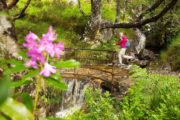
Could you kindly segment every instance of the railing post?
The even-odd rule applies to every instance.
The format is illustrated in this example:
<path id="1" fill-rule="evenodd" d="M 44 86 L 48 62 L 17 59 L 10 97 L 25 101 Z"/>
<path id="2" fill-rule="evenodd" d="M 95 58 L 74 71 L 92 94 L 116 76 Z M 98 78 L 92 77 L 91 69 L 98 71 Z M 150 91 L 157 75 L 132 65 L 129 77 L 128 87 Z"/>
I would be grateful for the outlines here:
<path id="1" fill-rule="evenodd" d="M 112 53 L 112 84 L 114 81 L 114 75 L 115 63 L 115 58 L 116 52 L 114 50 Z"/>

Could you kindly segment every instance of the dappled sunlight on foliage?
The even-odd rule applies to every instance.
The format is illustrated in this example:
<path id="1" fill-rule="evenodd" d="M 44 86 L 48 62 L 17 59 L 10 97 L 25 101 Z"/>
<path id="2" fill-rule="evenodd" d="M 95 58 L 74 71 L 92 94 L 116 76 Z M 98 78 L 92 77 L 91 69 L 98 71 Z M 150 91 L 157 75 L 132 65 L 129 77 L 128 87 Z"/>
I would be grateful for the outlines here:
<path id="1" fill-rule="evenodd" d="M 0 54 L 0 120 L 167 120 L 180 120 L 180 78 L 180 74 L 175 72 L 180 70 L 180 0 L 0 0 L 0 51 L 3 55 Z M 118 64 L 118 52 L 122 49 L 115 44 L 121 40 L 120 33 L 124 33 L 127 37 L 131 44 L 130 48 L 126 46 L 127 52 L 119 56 L 125 58 L 126 54 L 131 56 L 128 59 L 123 61 L 124 65 Z M 16 46 L 20 52 L 15 55 L 13 50 Z M 138 45 L 144 46 L 140 52 L 136 49 Z M 73 107 L 78 108 L 73 111 Z M 141 32 L 136 33 L 137 29 Z M 142 45 L 142 36 L 144 41 Z M 140 68 L 139 66 L 148 68 Z M 86 89 L 83 93 L 84 87 Z M 156 74 L 153 74 L 155 70 Z"/>

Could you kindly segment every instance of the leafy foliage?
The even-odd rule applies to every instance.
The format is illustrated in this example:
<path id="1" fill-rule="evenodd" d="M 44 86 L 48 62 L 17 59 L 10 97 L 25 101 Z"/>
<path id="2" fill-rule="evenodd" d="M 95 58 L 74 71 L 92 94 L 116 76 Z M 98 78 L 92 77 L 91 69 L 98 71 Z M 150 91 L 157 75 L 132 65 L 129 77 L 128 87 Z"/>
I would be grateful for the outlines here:
<path id="1" fill-rule="evenodd" d="M 164 119 L 169 119 L 173 120 L 178 119 L 180 118 L 180 110 L 179 112 L 180 106 L 179 107 L 180 99 L 179 101 L 180 93 L 178 89 L 180 85 L 179 83 L 180 79 L 174 76 L 164 76 L 156 74 L 148 74 L 144 72 L 145 71 L 139 68 L 132 69 L 132 73 L 135 72 L 135 74 L 132 74 L 132 78 L 135 79 L 136 83 L 132 88 L 130 88 L 128 96 L 126 96 L 121 104 L 121 106 L 122 112 L 120 117 L 122 120 L 131 119 L 150 119 L 154 120 L 155 119 L 159 120 Z"/>
<path id="2" fill-rule="evenodd" d="M 28 120 L 33 120 L 33 116 L 32 115 L 26 107 L 21 103 L 19 103 L 11 98 L 8 98 L 2 106 L 1 104 L 0 111 L 2 112 L 6 115 L 10 117 L 11 118 L 13 119 L 11 120 L 21 120 L 19 119 Z"/>
<path id="3" fill-rule="evenodd" d="M 110 94 L 111 93 L 107 92 L 103 94 L 102 94 L 99 89 L 94 90 L 89 88 L 85 90 L 85 101 L 87 106 L 86 111 L 81 111 L 77 112 L 72 116 L 66 119 L 71 120 L 78 120 L 76 119 L 83 120 L 118 120 L 118 113 L 116 113 L 116 111 L 113 105 L 113 100 L 110 96 Z"/>
<path id="4" fill-rule="evenodd" d="M 166 52 L 164 51 L 161 55 L 162 62 L 163 60 L 165 63 L 169 63 L 172 67 L 174 70 L 179 70 L 180 68 L 180 33 L 179 33 L 176 38 L 172 41 L 171 46 L 170 44 Z"/>
<path id="5" fill-rule="evenodd" d="M 138 67 L 134 65 L 130 73 L 131 74 L 131 78 L 134 80 L 135 84 L 130 88 L 127 96 L 121 101 L 116 101 L 111 97 L 109 93 L 105 93 L 103 94 L 98 90 L 88 89 L 85 93 L 86 95 L 85 99 L 86 103 L 86 107 L 82 110 L 77 112 L 73 115 L 65 119 L 68 120 L 123 120 L 137 120 L 141 119 L 146 120 L 165 120 L 163 119 L 171 120 L 175 120 L 180 119 L 180 91 L 178 90 L 180 86 L 180 79 L 174 76 L 165 76 L 157 74 L 148 74 L 146 70 Z"/>
<path id="6" fill-rule="evenodd" d="M 9 90 L 10 84 L 9 86 L 10 82 L 7 75 L 3 75 L 2 78 L 1 80 L 0 78 L 0 105 L 6 100 L 9 94 Z"/>

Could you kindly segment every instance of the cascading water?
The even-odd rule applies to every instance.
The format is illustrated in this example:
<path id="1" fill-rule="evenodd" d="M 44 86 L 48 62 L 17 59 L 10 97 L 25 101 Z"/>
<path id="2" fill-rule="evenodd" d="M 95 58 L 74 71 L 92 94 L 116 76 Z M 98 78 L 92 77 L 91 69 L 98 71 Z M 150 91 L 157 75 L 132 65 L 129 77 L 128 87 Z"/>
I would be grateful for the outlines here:
<path id="1" fill-rule="evenodd" d="M 138 37 L 138 45 L 136 46 L 136 50 L 138 54 L 145 48 L 146 38 L 146 36 L 142 33 L 143 32 L 138 29 L 136 29 L 136 33 Z"/>
<path id="2" fill-rule="evenodd" d="M 63 118 L 74 113 L 75 111 L 79 110 L 82 106 L 84 102 L 84 93 L 83 95 L 84 88 L 88 87 L 90 85 L 88 81 L 86 80 L 81 80 L 74 79 L 70 80 L 65 80 L 65 81 L 68 86 L 68 87 L 67 91 L 63 93 L 62 98 L 62 102 L 61 106 L 60 111 L 56 113 L 56 116 L 59 117 Z"/>

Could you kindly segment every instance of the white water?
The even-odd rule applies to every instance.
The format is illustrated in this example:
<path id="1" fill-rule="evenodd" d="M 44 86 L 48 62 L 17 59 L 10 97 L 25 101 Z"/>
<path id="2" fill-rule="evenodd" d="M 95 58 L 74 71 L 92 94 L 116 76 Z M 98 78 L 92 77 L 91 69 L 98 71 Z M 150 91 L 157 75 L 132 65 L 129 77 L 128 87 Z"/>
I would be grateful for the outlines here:
<path id="1" fill-rule="evenodd" d="M 85 87 L 89 86 L 89 83 L 85 82 L 87 81 L 73 79 L 71 80 L 67 80 L 65 81 L 68 86 L 68 88 L 66 92 L 64 93 L 63 94 L 62 98 L 62 102 L 61 106 L 60 111 L 56 113 L 56 117 L 64 118 L 68 116 L 69 115 L 71 115 L 78 110 L 80 110 L 84 102 L 84 96 L 83 92 Z"/>
<path id="2" fill-rule="evenodd" d="M 142 32 L 142 30 L 141 32 L 138 28 L 136 31 L 138 35 L 138 42 L 139 42 L 137 46 L 136 45 L 136 50 L 138 54 L 145 48 L 146 38 L 146 37 Z"/>
<path id="3" fill-rule="evenodd" d="M 56 116 L 61 118 L 65 118 L 70 115 L 71 115 L 75 112 L 81 109 L 82 105 L 83 104 L 79 105 L 76 105 L 72 107 L 68 108 L 56 113 Z"/>

